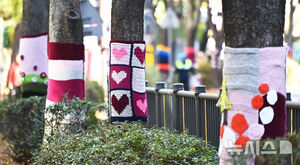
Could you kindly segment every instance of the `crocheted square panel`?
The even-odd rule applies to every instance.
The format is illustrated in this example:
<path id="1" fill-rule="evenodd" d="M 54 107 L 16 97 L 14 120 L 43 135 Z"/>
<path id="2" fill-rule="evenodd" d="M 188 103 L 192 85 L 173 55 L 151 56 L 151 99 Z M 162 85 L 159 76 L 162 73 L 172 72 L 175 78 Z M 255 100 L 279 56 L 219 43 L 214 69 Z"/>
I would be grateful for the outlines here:
<path id="1" fill-rule="evenodd" d="M 147 104 L 145 82 L 145 55 L 146 49 L 144 41 L 111 41 L 110 46 L 110 59 L 109 84 L 110 88 L 109 95 L 109 100 L 110 118 L 111 122 L 118 121 L 136 121 L 138 120 L 147 121 Z"/>

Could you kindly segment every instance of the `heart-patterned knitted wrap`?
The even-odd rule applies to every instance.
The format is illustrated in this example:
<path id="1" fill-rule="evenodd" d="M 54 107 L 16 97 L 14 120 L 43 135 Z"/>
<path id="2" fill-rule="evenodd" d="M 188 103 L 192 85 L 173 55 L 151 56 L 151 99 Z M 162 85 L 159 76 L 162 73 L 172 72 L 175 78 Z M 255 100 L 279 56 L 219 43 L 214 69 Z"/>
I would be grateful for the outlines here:
<path id="1" fill-rule="evenodd" d="M 148 113 L 147 108 L 147 101 L 145 83 L 145 53 L 146 49 L 144 41 L 111 41 L 110 45 L 109 76 L 109 102 L 110 118 L 111 122 L 118 121 L 136 121 L 138 120 L 147 121 L 147 117 Z"/>
<path id="2" fill-rule="evenodd" d="M 68 93 L 68 98 L 73 100 L 73 97 L 78 97 L 83 100 L 85 96 L 85 86 L 84 63 L 84 44 L 59 43 L 55 43 L 51 42 L 49 44 L 49 59 L 48 63 L 49 67 L 49 74 L 48 91 L 47 96 L 46 107 L 54 103 L 61 101 L 64 94 Z"/>
<path id="3" fill-rule="evenodd" d="M 25 97 L 33 95 L 46 95 L 47 91 L 48 77 L 48 59 L 47 55 L 48 47 L 47 49 L 48 41 L 48 33 L 32 36 L 22 36 L 20 39 L 20 56 L 21 60 L 20 65 L 20 73 L 22 77 L 22 83 L 21 87 L 22 91 L 22 95 Z"/>

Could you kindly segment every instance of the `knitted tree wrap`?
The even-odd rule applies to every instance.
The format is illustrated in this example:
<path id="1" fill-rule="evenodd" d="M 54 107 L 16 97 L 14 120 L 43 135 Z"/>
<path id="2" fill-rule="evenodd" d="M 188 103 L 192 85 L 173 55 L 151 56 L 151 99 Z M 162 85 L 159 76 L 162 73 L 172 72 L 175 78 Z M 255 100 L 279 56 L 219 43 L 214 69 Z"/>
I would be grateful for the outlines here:
<path id="1" fill-rule="evenodd" d="M 85 96 L 85 86 L 84 63 L 84 44 L 59 43 L 49 42 L 49 74 L 48 91 L 47 96 L 46 107 L 54 103 L 61 101 L 64 94 L 68 93 L 68 98 L 71 99 L 74 97 L 78 97 L 83 100 Z"/>
<path id="2" fill-rule="evenodd" d="M 231 110 L 224 112 L 228 115 L 223 115 L 221 123 L 222 127 L 222 132 L 224 132 L 220 138 L 219 154 L 220 156 L 220 164 L 226 164 L 226 160 L 230 159 L 230 149 L 234 149 L 243 148 L 249 140 L 259 140 L 262 138 L 273 138 L 284 135 L 286 131 L 285 83 L 286 77 L 285 72 L 287 48 L 283 47 L 253 48 L 232 48 L 226 47 L 224 51 L 225 55 L 223 73 L 223 75 L 226 80 L 227 96 L 232 106 Z M 247 162 L 251 164 L 254 162 Z"/>
<path id="3" fill-rule="evenodd" d="M 109 76 L 109 107 L 111 119 L 111 122 L 116 121 L 134 121 L 138 120 L 147 121 L 147 114 L 148 114 L 146 93 L 145 82 L 145 53 L 146 49 L 144 41 L 111 41 L 110 45 Z"/>
<path id="4" fill-rule="evenodd" d="M 20 65 L 20 73 L 22 77 L 22 93 L 35 93 L 37 94 L 44 95 L 47 93 L 48 75 L 48 52 L 47 54 L 48 46 L 48 34 L 40 34 L 42 35 L 30 36 L 22 36 L 20 39 L 20 56 L 21 60 Z"/>

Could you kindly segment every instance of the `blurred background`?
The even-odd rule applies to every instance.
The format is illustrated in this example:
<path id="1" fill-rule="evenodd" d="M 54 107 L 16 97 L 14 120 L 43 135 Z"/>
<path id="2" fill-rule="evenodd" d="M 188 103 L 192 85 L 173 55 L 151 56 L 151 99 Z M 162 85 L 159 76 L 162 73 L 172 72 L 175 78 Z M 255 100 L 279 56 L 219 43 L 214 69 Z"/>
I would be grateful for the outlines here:
<path id="1" fill-rule="evenodd" d="M 146 77 L 149 86 L 153 86 L 156 81 L 166 81 L 170 89 L 173 83 L 180 82 L 184 83 L 185 90 L 194 90 L 195 86 L 200 85 L 205 85 L 209 92 L 218 93 L 221 86 L 222 78 L 222 71 L 224 40 L 222 9 L 222 0 L 145 0 L 144 21 L 144 39 L 147 45 L 146 60 Z M 111 16 L 111 0 L 80 0 L 83 22 L 86 63 L 87 93 L 96 99 L 105 99 L 107 91 L 107 81 Z M 18 83 L 14 83 L 18 77 L 13 80 L 11 74 L 18 72 L 18 68 L 12 64 L 14 59 L 18 54 L 22 14 L 22 0 L 0 0 L 0 99 L 5 98 Z M 286 0 L 285 25 L 284 34 L 285 42 L 285 46 L 289 47 L 287 62 L 287 92 L 292 92 L 292 101 L 300 101 L 300 18 L 296 16 L 300 15 L 300 4 L 298 0 Z"/>

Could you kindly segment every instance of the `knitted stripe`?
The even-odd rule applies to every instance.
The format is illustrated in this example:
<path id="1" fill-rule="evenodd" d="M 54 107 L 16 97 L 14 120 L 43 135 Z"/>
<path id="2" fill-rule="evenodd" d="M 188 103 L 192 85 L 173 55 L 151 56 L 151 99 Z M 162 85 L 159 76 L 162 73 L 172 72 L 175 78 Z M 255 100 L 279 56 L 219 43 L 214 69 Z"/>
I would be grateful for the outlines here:
<path id="1" fill-rule="evenodd" d="M 49 46 L 49 60 L 84 60 L 84 45 L 82 44 L 61 43 L 52 43 L 50 42 L 48 46 Z"/>
<path id="2" fill-rule="evenodd" d="M 84 65 L 84 48 L 83 44 L 58 43 L 49 43 L 49 76 L 48 87 L 47 100 L 46 105 L 48 106 L 54 103 L 61 101 L 64 94 L 68 93 L 68 99 L 73 99 L 74 97 L 78 97 L 83 100 L 85 96 L 85 88 Z"/>
<path id="3" fill-rule="evenodd" d="M 224 54 L 225 52 L 224 66 L 223 70 L 223 74 L 227 81 L 226 84 L 226 88 L 229 90 L 246 90 L 249 92 L 253 93 L 257 93 L 257 86 L 259 85 L 258 76 L 258 62 L 259 56 L 258 58 L 259 53 L 258 49 L 254 48 L 233 48 L 225 47 Z M 247 69 L 251 68 L 251 70 Z"/>
<path id="4" fill-rule="evenodd" d="M 20 70 L 22 78 L 22 92 L 24 95 L 28 95 L 23 92 L 30 93 L 36 93 L 37 89 L 39 91 L 40 95 L 46 94 L 45 85 L 45 84 L 47 84 L 48 77 L 47 79 L 48 71 L 48 59 L 47 55 L 48 34 L 46 33 L 47 34 L 43 34 L 35 36 L 22 36 L 20 39 L 20 55 L 21 61 L 20 66 Z M 36 86 L 33 84 L 42 84 L 43 85 Z M 31 84 L 33 85 L 23 85 L 25 84 Z"/>
<path id="5" fill-rule="evenodd" d="M 116 121 L 134 121 L 138 120 L 147 121 L 147 103 L 145 87 L 145 43 L 139 41 L 135 42 L 131 41 L 111 41 L 110 48 L 110 58 L 109 65 L 110 63 L 109 80 L 109 102 L 110 118 L 111 122 Z"/>
<path id="6" fill-rule="evenodd" d="M 83 70 L 84 63 L 83 60 L 49 60 L 49 68 L 53 68 L 50 70 L 49 71 L 49 79 L 60 80 L 80 79 L 84 79 Z"/>

